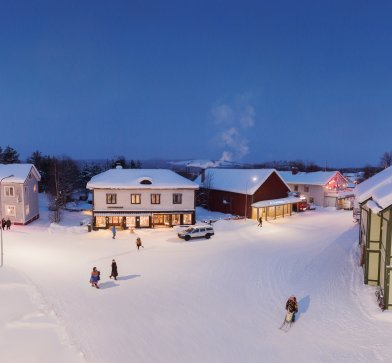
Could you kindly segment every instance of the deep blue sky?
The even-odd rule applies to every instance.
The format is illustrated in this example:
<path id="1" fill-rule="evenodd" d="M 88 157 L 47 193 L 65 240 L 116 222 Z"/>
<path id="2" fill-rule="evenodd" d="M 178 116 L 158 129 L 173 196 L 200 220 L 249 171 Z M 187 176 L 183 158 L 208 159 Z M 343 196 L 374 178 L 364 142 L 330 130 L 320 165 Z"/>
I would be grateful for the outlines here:
<path id="1" fill-rule="evenodd" d="M 76 158 L 111 158 L 119 154 L 134 159 L 166 158 L 171 159 L 206 158 L 219 159 L 223 155 L 236 161 L 253 162 L 300 159 L 333 166 L 361 166 L 378 163 L 383 152 L 392 150 L 392 1 L 245 1 L 175 1 L 89 0 L 65 1 L 13 0 L 0 2 L 0 146 L 12 145 L 24 159 L 37 149 L 45 154 L 70 156 Z"/>

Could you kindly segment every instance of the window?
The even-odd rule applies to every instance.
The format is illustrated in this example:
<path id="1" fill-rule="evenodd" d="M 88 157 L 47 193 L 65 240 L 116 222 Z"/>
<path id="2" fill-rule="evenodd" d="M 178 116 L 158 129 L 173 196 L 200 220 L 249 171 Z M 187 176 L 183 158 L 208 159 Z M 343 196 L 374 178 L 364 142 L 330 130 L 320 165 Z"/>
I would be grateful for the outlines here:
<path id="1" fill-rule="evenodd" d="M 294 191 L 298 191 L 298 185 L 294 185 Z"/>
<path id="2" fill-rule="evenodd" d="M 106 203 L 109 204 L 116 204 L 117 202 L 116 197 L 118 196 L 114 193 L 109 193 L 107 194 L 106 195 Z"/>
<path id="3" fill-rule="evenodd" d="M 9 216 L 16 216 L 16 206 L 12 205 L 6 205 L 5 207 L 6 215 Z"/>
<path id="4" fill-rule="evenodd" d="M 309 190 L 309 186 L 304 186 L 304 192 L 307 192 L 308 194 Z"/>
<path id="5" fill-rule="evenodd" d="M 151 204 L 160 204 L 160 194 L 151 194 Z"/>
<path id="6" fill-rule="evenodd" d="M 5 186 L 5 196 L 9 197 L 13 197 L 14 195 L 14 187 L 10 186 Z"/>
<path id="7" fill-rule="evenodd" d="M 34 192 L 37 192 L 37 184 L 34 184 L 33 188 Z"/>
<path id="8" fill-rule="evenodd" d="M 25 207 L 25 212 L 26 216 L 29 216 L 30 212 L 29 205 L 28 203 Z"/>
<path id="9" fill-rule="evenodd" d="M 192 214 L 183 214 L 183 224 L 191 224 L 192 222 Z"/>
<path id="10" fill-rule="evenodd" d="M 173 193 L 173 204 L 182 204 L 182 194 L 175 193 L 174 195 Z"/>
<path id="11" fill-rule="evenodd" d="M 141 204 L 141 194 L 131 194 L 131 204 Z"/>

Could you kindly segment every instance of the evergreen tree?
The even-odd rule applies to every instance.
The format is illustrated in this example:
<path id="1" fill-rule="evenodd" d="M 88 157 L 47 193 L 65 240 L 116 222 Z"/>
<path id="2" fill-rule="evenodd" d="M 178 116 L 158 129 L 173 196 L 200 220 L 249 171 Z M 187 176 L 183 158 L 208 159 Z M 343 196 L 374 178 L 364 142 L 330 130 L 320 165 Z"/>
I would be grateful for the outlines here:
<path id="1" fill-rule="evenodd" d="M 20 163 L 19 156 L 18 152 L 16 150 L 9 146 L 7 146 L 0 154 L 0 163 L 7 164 L 9 164 Z"/>

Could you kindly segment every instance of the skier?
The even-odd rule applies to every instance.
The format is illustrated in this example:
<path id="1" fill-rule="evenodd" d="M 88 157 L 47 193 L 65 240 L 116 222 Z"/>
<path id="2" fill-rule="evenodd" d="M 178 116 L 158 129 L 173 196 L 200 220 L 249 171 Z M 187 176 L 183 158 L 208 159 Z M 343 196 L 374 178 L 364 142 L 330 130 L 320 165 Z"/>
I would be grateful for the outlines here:
<path id="1" fill-rule="evenodd" d="M 112 238 L 115 239 L 116 235 L 116 228 L 113 224 L 111 231 L 112 229 Z"/>
<path id="2" fill-rule="evenodd" d="M 111 273 L 110 278 L 114 277 L 115 280 L 117 280 L 118 273 L 117 266 L 115 259 L 112 260 L 111 269 Z"/>
<path id="3" fill-rule="evenodd" d="M 295 322 L 295 315 L 298 311 L 298 306 L 297 301 L 295 296 L 290 296 L 290 297 L 286 303 L 286 311 L 287 309 L 286 319 L 286 321 L 291 322 Z M 287 318 L 291 316 L 291 320 L 288 320 Z"/>
<path id="4" fill-rule="evenodd" d="M 93 269 L 91 273 L 90 282 L 92 287 L 97 287 L 95 288 L 99 289 L 98 282 L 100 279 L 100 271 L 98 271 L 96 267 L 93 267 Z"/>
<path id="5" fill-rule="evenodd" d="M 137 237 L 136 241 L 136 245 L 138 249 L 138 251 L 140 247 L 144 248 L 144 246 L 142 244 L 141 238 L 139 237 Z"/>

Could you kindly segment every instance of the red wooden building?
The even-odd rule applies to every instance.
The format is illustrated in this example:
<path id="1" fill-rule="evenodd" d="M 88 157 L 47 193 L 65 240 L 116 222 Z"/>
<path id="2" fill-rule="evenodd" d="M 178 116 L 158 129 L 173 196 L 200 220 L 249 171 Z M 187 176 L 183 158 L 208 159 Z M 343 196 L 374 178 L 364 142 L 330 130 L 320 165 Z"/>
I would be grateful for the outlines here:
<path id="1" fill-rule="evenodd" d="M 203 171 L 196 181 L 200 186 L 200 192 L 203 197 L 204 194 L 205 206 L 210 210 L 242 216 L 255 219 L 262 215 L 266 217 L 270 215 L 267 208 L 275 208 L 274 216 L 280 216 L 276 214 L 276 205 L 283 205 L 287 204 L 287 208 L 283 206 L 283 214 L 291 214 L 292 209 L 292 205 L 297 199 L 287 198 L 290 190 L 288 186 L 275 169 L 229 169 L 211 168 Z M 252 208 L 252 204 L 261 201 L 269 201 L 268 206 L 264 211 Z"/>

